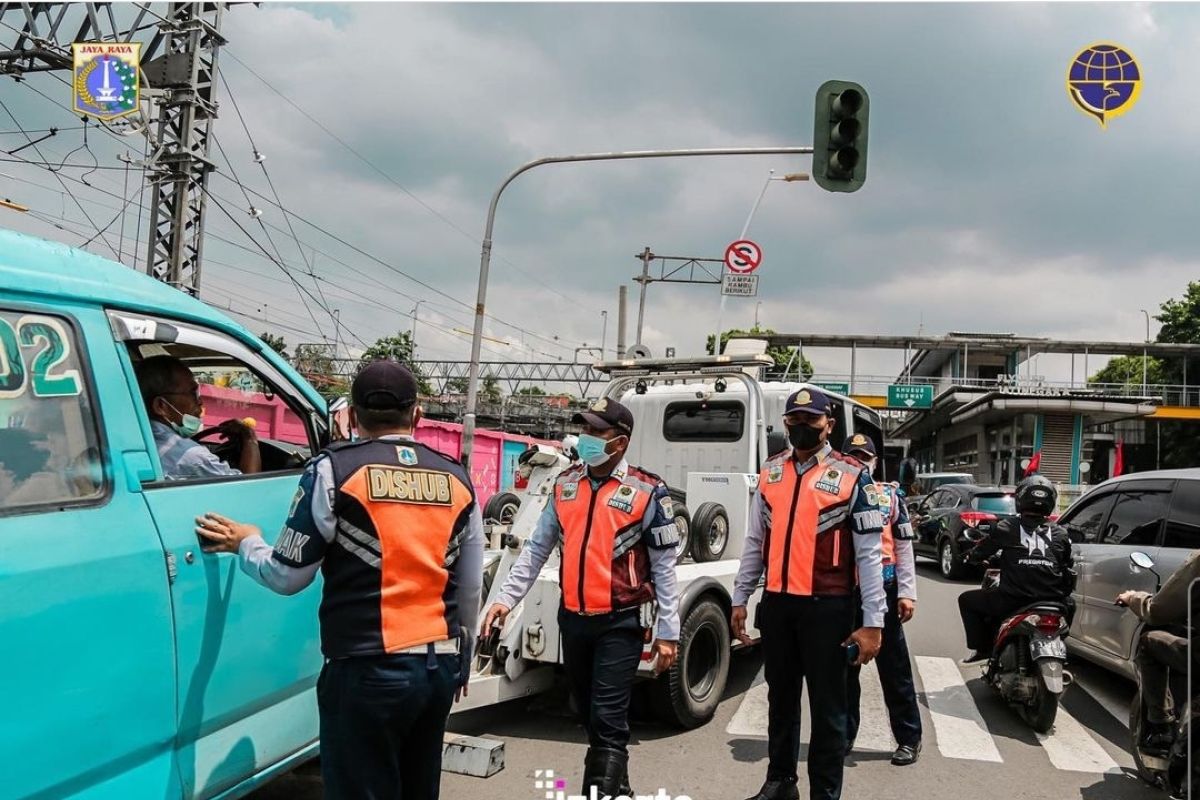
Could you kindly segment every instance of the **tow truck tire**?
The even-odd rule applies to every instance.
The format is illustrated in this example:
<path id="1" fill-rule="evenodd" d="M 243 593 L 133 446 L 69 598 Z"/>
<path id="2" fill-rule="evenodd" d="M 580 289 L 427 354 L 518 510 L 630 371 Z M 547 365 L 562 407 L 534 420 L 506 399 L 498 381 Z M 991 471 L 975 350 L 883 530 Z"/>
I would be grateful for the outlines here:
<path id="1" fill-rule="evenodd" d="M 681 561 L 688 555 L 691 545 L 691 519 L 689 511 L 681 501 L 673 500 L 673 520 L 678 530 L 680 541 L 676 550 L 677 561 Z"/>
<path id="2" fill-rule="evenodd" d="M 727 615 L 720 603 L 710 598 L 703 598 L 688 611 L 681 628 L 676 664 L 655 681 L 653 696 L 657 714 L 664 723 L 684 729 L 692 729 L 704 724 L 712 718 L 725 691 L 730 665 L 730 635 Z"/>
<path id="3" fill-rule="evenodd" d="M 706 502 L 697 509 L 691 520 L 691 546 L 693 558 L 697 563 L 716 561 L 723 556 L 729 539 L 729 523 L 726 511 L 720 503 Z"/>
<path id="4" fill-rule="evenodd" d="M 492 496 L 485 505 L 483 512 L 483 519 L 486 524 L 512 525 L 522 500 L 514 494 L 507 492 L 501 492 Z"/>

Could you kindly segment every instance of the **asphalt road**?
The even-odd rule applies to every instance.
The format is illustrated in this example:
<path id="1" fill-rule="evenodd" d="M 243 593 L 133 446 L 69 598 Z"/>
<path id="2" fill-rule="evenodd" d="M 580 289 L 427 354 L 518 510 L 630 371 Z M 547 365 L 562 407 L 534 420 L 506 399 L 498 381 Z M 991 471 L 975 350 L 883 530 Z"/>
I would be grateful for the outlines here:
<path id="1" fill-rule="evenodd" d="M 925 735 L 923 755 L 916 765 L 900 769 L 889 764 L 891 741 L 877 681 L 868 671 L 864 673 L 863 723 L 855 752 L 846 760 L 845 799 L 895 797 L 928 800 L 1161 800 L 1162 795 L 1141 784 L 1133 774 L 1124 720 L 1134 687 L 1128 682 L 1081 662 L 1070 665 L 1078 681 L 1066 693 L 1054 732 L 1039 738 L 980 680 L 978 668 L 958 665 L 965 652 L 955 598 L 971 585 L 943 581 L 931 562 L 920 562 L 918 612 L 907 631 L 915 663 Z M 686 795 L 694 800 L 739 800 L 754 793 L 764 777 L 767 759 L 765 701 L 760 656 L 752 650 L 735 658 L 726 695 L 712 722 L 696 730 L 681 732 L 635 717 L 630 771 L 634 791 L 648 796 L 663 788 L 668 796 Z M 534 787 L 535 772 L 548 769 L 567 781 L 568 791 L 578 791 L 585 741 L 582 729 L 568 713 L 565 694 L 560 689 L 541 697 L 452 716 L 451 730 L 505 741 L 506 769 L 486 780 L 446 773 L 441 796 L 447 800 L 472 800 L 483 797 L 511 800 L 542 800 L 547 793 Z M 253 793 L 253 800 L 317 800 L 321 781 L 312 764 Z M 807 797 L 801 764 L 802 797 Z"/>

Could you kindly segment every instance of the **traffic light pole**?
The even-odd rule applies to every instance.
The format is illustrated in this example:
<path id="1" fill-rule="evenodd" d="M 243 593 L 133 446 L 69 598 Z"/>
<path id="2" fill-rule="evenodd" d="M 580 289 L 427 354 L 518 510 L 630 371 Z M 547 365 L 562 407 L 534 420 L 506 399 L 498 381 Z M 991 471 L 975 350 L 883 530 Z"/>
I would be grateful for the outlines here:
<path id="1" fill-rule="evenodd" d="M 660 158 L 747 155 L 801 155 L 814 153 L 811 146 L 796 147 L 750 148 L 726 148 L 638 151 L 583 154 L 542 158 L 528 162 L 510 173 L 495 191 L 489 207 L 482 244 L 470 361 L 467 402 L 463 422 L 463 433 L 461 453 L 463 463 L 469 467 L 475 430 L 481 351 L 494 223 L 499 201 L 504 190 L 520 175 L 536 167 L 548 164 Z"/>

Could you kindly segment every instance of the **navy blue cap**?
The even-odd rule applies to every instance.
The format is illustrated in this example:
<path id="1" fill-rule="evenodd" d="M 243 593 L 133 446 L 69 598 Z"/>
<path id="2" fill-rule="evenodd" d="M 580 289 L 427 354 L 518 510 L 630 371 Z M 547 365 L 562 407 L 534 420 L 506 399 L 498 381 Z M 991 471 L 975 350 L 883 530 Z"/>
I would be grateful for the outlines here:
<path id="1" fill-rule="evenodd" d="M 861 433 L 847 437 L 840 452 L 852 455 L 864 454 L 872 458 L 877 456 L 874 442 L 871 438 Z"/>
<path id="2" fill-rule="evenodd" d="M 785 416 L 795 413 L 804 413 L 816 416 L 828 414 L 831 408 L 828 396 L 821 391 L 809 388 L 805 388 L 797 391 L 788 397 L 784 411 Z"/>
<path id="3" fill-rule="evenodd" d="M 586 424 L 600 430 L 614 428 L 628 435 L 632 434 L 634 419 L 630 410 L 623 404 L 611 398 L 602 398 L 588 410 L 574 414 L 571 421 L 575 424 Z"/>
<path id="4" fill-rule="evenodd" d="M 361 409 L 376 410 L 403 410 L 415 403 L 418 398 L 418 387 L 413 373 L 405 366 L 397 362 L 389 360 L 378 360 L 369 363 L 362 367 L 352 382 L 351 391 L 351 400 L 353 405 Z"/>

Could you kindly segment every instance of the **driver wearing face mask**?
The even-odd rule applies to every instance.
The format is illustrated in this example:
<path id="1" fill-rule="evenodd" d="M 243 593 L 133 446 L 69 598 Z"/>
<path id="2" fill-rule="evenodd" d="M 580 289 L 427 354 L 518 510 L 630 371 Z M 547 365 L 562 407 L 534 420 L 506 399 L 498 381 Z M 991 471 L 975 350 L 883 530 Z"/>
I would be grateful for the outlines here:
<path id="1" fill-rule="evenodd" d="M 253 430 L 240 420 L 228 420 L 216 428 L 228 441 L 238 443 L 241 455 L 236 469 L 213 454 L 207 447 L 191 438 L 201 431 L 203 410 L 198 385 L 190 369 L 177 358 L 165 355 L 148 358 L 136 364 L 135 371 L 149 418 L 165 479 L 170 480 L 249 474 L 261 472 L 261 458 L 257 439 Z"/>
<path id="2" fill-rule="evenodd" d="M 588 735 L 589 747 L 585 758 L 582 796 L 597 788 L 597 797 L 635 796 L 628 783 L 629 702 L 639 662 L 653 625 L 655 672 L 662 673 L 674 665 L 679 634 L 678 599 L 675 572 L 678 532 L 672 516 L 672 500 L 662 479 L 625 461 L 635 420 L 626 405 L 605 397 L 584 413 L 576 414 L 572 421 L 584 427 L 574 448 L 581 463 L 565 469 L 556 480 L 553 495 L 485 618 L 480 635 L 485 638 L 528 592 L 555 546 L 561 554 L 559 626 L 562 637 L 565 672 Z M 650 610 L 657 603 L 657 624 Z"/>

